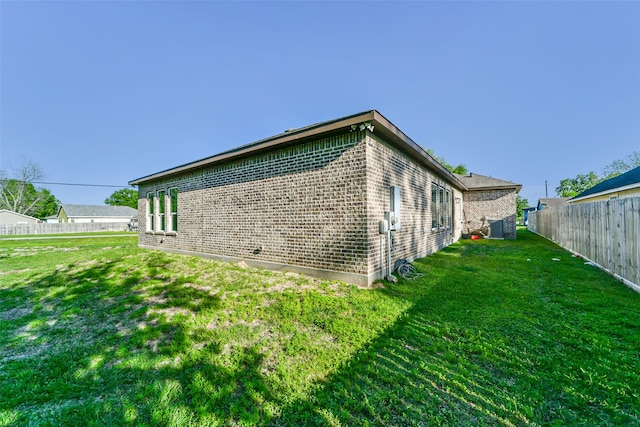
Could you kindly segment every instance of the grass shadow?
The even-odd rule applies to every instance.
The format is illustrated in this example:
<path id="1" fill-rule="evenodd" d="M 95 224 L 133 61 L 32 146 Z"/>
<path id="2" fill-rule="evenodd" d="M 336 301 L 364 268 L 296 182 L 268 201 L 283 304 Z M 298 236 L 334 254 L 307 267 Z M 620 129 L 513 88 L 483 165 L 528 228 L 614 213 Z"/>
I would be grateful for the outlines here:
<path id="1" fill-rule="evenodd" d="M 413 305 L 399 320 L 332 375 L 308 398 L 295 401 L 269 424 L 274 425 L 560 425 L 635 425 L 640 423 L 638 384 L 640 379 L 633 366 L 640 335 L 640 317 L 627 315 L 619 318 L 624 311 L 638 312 L 638 296 L 600 271 L 590 269 L 561 249 L 526 231 L 521 231 L 518 241 L 461 242 L 414 264 L 427 275 L 421 280 L 388 287 L 387 292 L 414 300 Z"/>
<path id="2" fill-rule="evenodd" d="M 25 301 L 38 301 L 15 311 L 2 311 L 2 338 L 5 345 L 0 353 L 0 425 L 15 424 L 117 425 L 137 424 L 142 419 L 154 424 L 181 425 L 209 420 L 213 424 L 229 417 L 249 424 L 263 416 L 260 403 L 272 398 L 257 369 L 263 357 L 256 348 L 247 347 L 228 356 L 236 359 L 231 368 L 218 360 L 222 350 L 214 328 L 193 324 L 194 313 L 213 313 L 222 310 L 221 298 L 199 284 L 196 276 L 169 275 L 178 258 L 159 253 L 152 253 L 123 263 L 123 259 L 89 259 L 57 267 L 52 273 L 31 275 L 21 283 L 0 289 L 0 296 Z"/>
<path id="3" fill-rule="evenodd" d="M 151 251 L 131 250 L 81 254 L 44 272 L 31 273 L 15 262 L 16 279 L 9 285 L 0 281 L 0 340 L 4 345 L 0 350 L 0 425 L 431 425 L 472 424 L 631 425 L 640 423 L 640 376 L 635 368 L 640 339 L 637 295 L 599 270 L 594 270 L 555 245 L 522 230 L 517 241 L 464 241 L 414 263 L 424 277 L 369 291 L 269 272 L 257 272 L 231 265 Z"/>

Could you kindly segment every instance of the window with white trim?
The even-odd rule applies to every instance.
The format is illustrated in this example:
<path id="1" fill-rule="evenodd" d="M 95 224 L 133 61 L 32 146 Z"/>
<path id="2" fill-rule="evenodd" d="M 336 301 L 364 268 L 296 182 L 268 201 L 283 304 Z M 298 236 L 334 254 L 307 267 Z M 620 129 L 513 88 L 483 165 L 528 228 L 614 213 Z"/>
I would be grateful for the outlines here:
<path id="1" fill-rule="evenodd" d="M 158 212 L 157 210 L 158 219 L 157 228 L 154 230 L 162 232 L 165 231 L 165 219 L 166 197 L 166 190 L 159 190 L 157 194 L 158 202 Z"/>
<path id="2" fill-rule="evenodd" d="M 441 230 L 450 228 L 452 224 L 452 213 L 451 190 L 432 182 L 431 189 L 431 210 L 432 224 L 431 226 L 432 230 Z"/>
<path id="3" fill-rule="evenodd" d="M 438 223 L 437 200 L 438 188 L 437 184 L 433 183 L 432 182 L 431 193 L 431 213 L 432 223 L 431 228 L 433 229 L 437 229 L 438 227 Z"/>
<path id="4" fill-rule="evenodd" d="M 154 231 L 155 227 L 155 210 L 156 212 L 155 203 L 155 192 L 147 192 L 147 212 L 146 231 Z"/>
<path id="5" fill-rule="evenodd" d="M 444 228 L 445 224 L 445 214 L 446 210 L 445 203 L 445 198 L 444 196 L 445 192 L 443 187 L 439 187 L 439 212 L 438 228 Z"/>
<path id="6" fill-rule="evenodd" d="M 169 206 L 168 211 L 170 217 L 168 227 L 168 231 L 177 232 L 178 228 L 178 221 L 177 223 L 178 215 L 178 189 L 175 187 L 168 189 L 169 195 L 168 200 Z"/>
<path id="7" fill-rule="evenodd" d="M 450 228 L 452 224 L 452 211 L 451 196 L 451 192 L 448 188 L 445 193 L 446 219 L 446 228 Z"/>
<path id="8" fill-rule="evenodd" d="M 178 189 L 175 187 L 167 189 L 162 189 L 152 192 L 147 192 L 147 222 L 146 231 L 151 232 L 163 233 L 166 232 L 177 232 L 178 216 Z"/>

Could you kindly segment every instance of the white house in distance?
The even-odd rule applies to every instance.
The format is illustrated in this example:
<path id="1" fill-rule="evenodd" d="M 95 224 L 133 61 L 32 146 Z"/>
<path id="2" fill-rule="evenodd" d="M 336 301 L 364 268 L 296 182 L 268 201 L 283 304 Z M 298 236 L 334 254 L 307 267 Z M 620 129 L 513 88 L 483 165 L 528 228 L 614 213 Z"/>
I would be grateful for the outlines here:
<path id="1" fill-rule="evenodd" d="M 57 215 L 58 222 L 63 223 L 129 223 L 133 218 L 137 218 L 138 214 L 137 210 L 130 207 L 122 206 L 96 205 L 63 204 L 60 208 Z"/>
<path id="2" fill-rule="evenodd" d="M 59 220 L 57 214 L 55 215 L 48 216 L 43 219 L 44 223 L 52 224 L 53 223 L 59 223 Z"/>
<path id="3" fill-rule="evenodd" d="M 0 225 L 19 224 L 17 225 L 35 224 L 39 221 L 37 218 L 4 209 L 0 211 Z"/>

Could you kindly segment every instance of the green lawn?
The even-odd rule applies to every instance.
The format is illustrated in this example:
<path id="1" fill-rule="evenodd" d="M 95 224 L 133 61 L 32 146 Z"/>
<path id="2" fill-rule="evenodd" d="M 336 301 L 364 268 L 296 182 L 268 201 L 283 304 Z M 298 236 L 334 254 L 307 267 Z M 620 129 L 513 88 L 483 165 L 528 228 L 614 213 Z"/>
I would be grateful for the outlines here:
<path id="1" fill-rule="evenodd" d="M 415 263 L 423 278 L 368 290 L 337 282 L 322 281 L 293 274 L 270 272 L 199 258 L 138 249 L 135 239 L 112 238 L 0 241 L 0 425 L 586 425 L 640 425 L 640 296 L 610 277 L 536 235 L 520 229 L 517 241 L 463 241 Z"/>

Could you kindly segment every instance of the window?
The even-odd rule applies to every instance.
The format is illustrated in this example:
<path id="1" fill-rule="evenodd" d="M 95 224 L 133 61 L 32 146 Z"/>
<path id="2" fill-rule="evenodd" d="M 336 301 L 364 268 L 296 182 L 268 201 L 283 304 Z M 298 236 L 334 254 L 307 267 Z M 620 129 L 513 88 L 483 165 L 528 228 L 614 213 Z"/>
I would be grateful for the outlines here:
<path id="1" fill-rule="evenodd" d="M 445 212 L 446 218 L 446 227 L 450 229 L 452 222 L 452 212 L 451 195 L 451 191 L 447 189 L 445 193 L 445 204 L 446 208 Z"/>
<path id="2" fill-rule="evenodd" d="M 452 213 L 451 190 L 440 186 L 435 183 L 432 183 L 431 190 L 431 205 L 432 227 L 433 230 L 450 228 L 452 224 Z"/>
<path id="3" fill-rule="evenodd" d="M 439 190 L 439 214 L 438 227 L 442 229 L 445 225 L 445 216 L 446 210 L 445 205 L 444 188 L 440 187 Z"/>
<path id="4" fill-rule="evenodd" d="M 166 196 L 165 198 L 166 191 L 161 189 L 158 193 L 158 217 L 159 221 L 158 222 L 158 227 L 154 231 L 165 231 L 165 218 Z"/>
<path id="5" fill-rule="evenodd" d="M 433 183 L 432 182 L 431 193 L 431 205 L 432 229 L 436 229 L 438 226 L 437 200 L 438 188 L 437 184 Z"/>
<path id="6" fill-rule="evenodd" d="M 147 231 L 155 231 L 155 192 L 147 192 L 147 223 L 146 227 Z"/>
<path id="7" fill-rule="evenodd" d="M 177 223 L 178 203 L 178 189 L 174 187 L 169 189 L 169 210 L 170 214 L 169 227 L 169 231 L 177 232 L 177 228 L 178 222 Z"/>
<path id="8" fill-rule="evenodd" d="M 178 208 L 178 189 L 174 187 L 167 189 L 163 189 L 147 193 L 147 221 L 146 230 L 149 232 L 156 232 L 160 233 L 167 232 L 177 232 L 177 226 L 178 220 L 177 216 Z"/>

